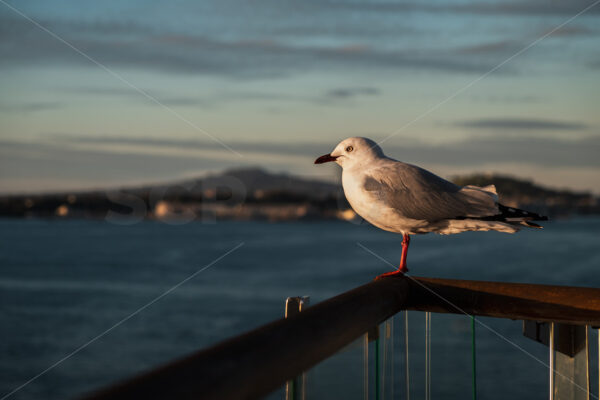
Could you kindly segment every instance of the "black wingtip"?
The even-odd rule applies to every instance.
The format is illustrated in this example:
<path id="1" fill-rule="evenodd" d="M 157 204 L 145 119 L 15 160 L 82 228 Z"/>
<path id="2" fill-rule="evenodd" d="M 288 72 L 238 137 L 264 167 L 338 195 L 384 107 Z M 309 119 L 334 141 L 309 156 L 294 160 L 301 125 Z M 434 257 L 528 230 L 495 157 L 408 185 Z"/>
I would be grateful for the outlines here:
<path id="1" fill-rule="evenodd" d="M 474 219 L 486 221 L 495 221 L 506 222 L 512 224 L 520 224 L 534 228 L 542 229 L 543 227 L 530 221 L 548 221 L 548 217 L 539 215 L 539 214 L 512 207 L 509 207 L 498 203 L 499 214 L 480 217 L 469 217 L 461 216 L 453 218 L 458 220 L 469 219 Z"/>
<path id="2" fill-rule="evenodd" d="M 505 218 L 521 218 L 526 221 L 548 221 L 548 217 L 540 215 L 536 213 L 516 208 L 506 206 L 498 203 L 498 207 L 500 212 L 500 217 Z"/>

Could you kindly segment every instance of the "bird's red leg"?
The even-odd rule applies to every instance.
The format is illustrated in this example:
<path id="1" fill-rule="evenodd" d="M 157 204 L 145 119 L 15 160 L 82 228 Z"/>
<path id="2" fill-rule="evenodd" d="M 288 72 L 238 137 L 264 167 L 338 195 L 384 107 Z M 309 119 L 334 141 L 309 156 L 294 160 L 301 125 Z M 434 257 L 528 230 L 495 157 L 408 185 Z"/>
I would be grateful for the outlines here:
<path id="1" fill-rule="evenodd" d="M 402 248 L 402 252 L 401 259 L 399 267 L 398 272 L 403 273 L 409 272 L 408 271 L 407 265 L 407 255 L 408 249 L 410 242 L 410 237 L 408 234 L 404 234 L 403 237 Z"/>
<path id="2" fill-rule="evenodd" d="M 404 234 L 402 244 L 402 252 L 400 264 L 397 270 L 385 273 L 375 278 L 377 279 L 389 276 L 402 275 L 409 271 L 406 264 L 408 248 L 410 243 L 410 237 L 408 234 Z"/>

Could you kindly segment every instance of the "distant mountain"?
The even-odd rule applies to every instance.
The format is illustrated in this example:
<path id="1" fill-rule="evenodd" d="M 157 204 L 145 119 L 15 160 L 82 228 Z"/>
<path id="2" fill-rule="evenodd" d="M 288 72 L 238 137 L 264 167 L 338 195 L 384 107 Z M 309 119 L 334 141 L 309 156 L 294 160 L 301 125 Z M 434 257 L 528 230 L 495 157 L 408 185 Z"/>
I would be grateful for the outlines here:
<path id="1" fill-rule="evenodd" d="M 0 196 L 0 216 L 11 217 L 53 217 L 104 218 L 108 215 L 133 215 L 137 218 L 177 219 L 183 217 L 191 220 L 197 215 L 226 219 L 263 219 L 274 220 L 334 218 L 348 219 L 353 217 L 339 184 L 319 180 L 307 179 L 281 173 L 271 173 L 259 168 L 244 168 L 229 170 L 195 179 L 176 181 L 172 183 L 99 191 L 28 195 Z M 525 208 L 552 216 L 575 214 L 600 214 L 600 201 L 591 194 L 545 188 L 528 181 L 506 176 L 476 174 L 454 177 L 454 182 L 460 185 L 496 185 L 501 202 L 509 206 Z"/>
<path id="2" fill-rule="evenodd" d="M 211 175 L 194 181 L 204 188 L 214 188 L 223 185 L 231 184 L 235 180 L 239 181 L 244 187 L 248 195 L 253 195 L 258 192 L 268 193 L 269 192 L 286 192 L 297 195 L 302 195 L 312 199 L 321 199 L 330 196 L 336 195 L 340 189 L 338 184 L 322 181 L 305 179 L 282 173 L 271 173 L 257 167 L 253 168 L 244 168 L 228 170 L 220 174 Z"/>

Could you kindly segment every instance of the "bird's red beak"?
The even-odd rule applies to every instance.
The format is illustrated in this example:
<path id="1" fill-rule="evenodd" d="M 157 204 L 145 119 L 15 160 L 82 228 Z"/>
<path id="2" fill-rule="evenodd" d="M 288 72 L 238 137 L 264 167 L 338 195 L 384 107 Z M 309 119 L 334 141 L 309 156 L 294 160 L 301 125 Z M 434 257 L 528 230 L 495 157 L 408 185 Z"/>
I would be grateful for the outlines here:
<path id="1" fill-rule="evenodd" d="M 331 154 L 327 154 L 317 158 L 314 163 L 315 164 L 321 164 L 323 163 L 335 161 L 338 157 L 336 156 L 332 156 Z"/>

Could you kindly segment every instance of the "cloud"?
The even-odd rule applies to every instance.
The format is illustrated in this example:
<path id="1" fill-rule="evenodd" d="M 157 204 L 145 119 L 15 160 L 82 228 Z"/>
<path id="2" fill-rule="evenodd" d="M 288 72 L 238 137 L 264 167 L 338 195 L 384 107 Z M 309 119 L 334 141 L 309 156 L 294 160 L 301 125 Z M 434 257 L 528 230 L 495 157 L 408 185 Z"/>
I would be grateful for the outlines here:
<path id="1" fill-rule="evenodd" d="M 142 89 L 162 103 L 169 106 L 184 106 L 210 108 L 233 102 L 253 101 L 282 102 L 301 102 L 321 105 L 343 100 L 351 99 L 366 96 L 375 96 L 380 94 L 380 90 L 374 87 L 337 87 L 329 90 L 322 94 L 314 95 L 302 95 L 283 93 L 252 91 L 239 91 L 221 90 L 215 93 L 204 93 L 202 97 L 178 96 L 162 91 Z M 119 97 L 132 100 L 137 103 L 149 101 L 133 89 L 127 88 L 95 87 L 87 86 L 80 87 L 61 87 L 57 89 L 63 92 L 94 96 Z"/>
<path id="2" fill-rule="evenodd" d="M 351 7 L 358 10 L 376 12 L 405 12 L 412 12 L 417 11 L 433 13 L 446 12 L 473 14 L 498 15 L 498 14 L 527 16 L 528 15 L 540 16 L 547 15 L 566 15 L 570 17 L 580 12 L 587 7 L 593 4 L 594 0 L 577 0 L 565 2 L 549 2 L 542 0 L 505 1 L 480 2 L 476 1 L 458 2 L 454 4 L 447 2 L 432 3 L 428 2 L 353 2 L 349 3 L 339 2 L 327 2 L 331 6 L 335 5 L 339 9 Z M 600 8 L 594 6 L 587 11 L 591 14 L 600 13 Z"/>
<path id="3" fill-rule="evenodd" d="M 139 22 L 118 19 L 124 17 L 107 14 L 104 20 L 75 19 L 35 18 L 39 23 L 108 67 L 125 67 L 170 73 L 223 76 L 242 79 L 281 77 L 303 72 L 358 68 L 429 70 L 457 73 L 485 73 L 499 62 L 482 56 L 514 52 L 523 46 L 512 38 L 463 46 L 464 34 L 451 38 L 440 48 L 431 48 L 440 42 L 436 38 L 445 31 L 446 18 L 474 18 L 467 14 L 548 15 L 575 15 L 592 1 L 552 2 L 537 0 L 522 1 L 464 2 L 375 2 L 307 1 L 292 11 L 286 3 L 253 6 L 251 23 L 240 23 L 239 11 L 229 6 L 207 5 L 203 7 L 189 4 L 175 11 L 167 11 L 156 20 L 139 17 Z M 5 14 L 0 16 L 0 68 L 38 65 L 77 65 L 94 66 L 91 62 L 28 21 Z M 592 30 L 584 26 L 568 26 L 562 28 L 552 35 L 559 36 L 592 34 Z M 196 26 L 190 26 L 183 17 L 181 23 L 169 24 L 170 17 L 176 22 L 185 13 L 197 12 L 198 8 L 204 11 L 212 9 L 213 13 L 202 13 Z M 496 72 L 506 73 L 517 67 L 510 65 Z M 431 13 L 423 24 L 419 22 L 423 13 Z M 406 18 L 407 13 L 420 13 L 414 18 Z M 597 13 L 600 7 L 593 7 L 587 13 Z M 192 103 L 189 99 L 173 103 Z M 362 18 L 355 18 L 358 11 Z"/>
<path id="4" fill-rule="evenodd" d="M 222 146 L 216 143 L 194 139 L 146 138 L 145 137 L 117 136 L 90 136 L 78 135 L 50 134 L 46 137 L 51 137 L 58 146 L 62 143 L 70 145 L 75 144 L 80 144 L 87 145 L 90 150 L 97 146 L 112 147 L 116 148 L 123 145 L 144 147 L 148 149 L 164 150 L 169 148 L 173 149 L 190 150 L 201 150 L 206 151 L 223 150 Z M 328 143 L 306 143 L 302 142 L 294 143 L 262 142 L 236 141 L 226 143 L 236 151 L 246 155 L 249 153 L 259 153 L 263 154 L 297 156 L 311 156 L 324 151 L 333 145 Z"/>
<path id="5" fill-rule="evenodd" d="M 326 94 L 326 97 L 333 98 L 343 99 L 356 97 L 361 96 L 374 96 L 380 93 L 379 89 L 372 87 L 348 87 L 346 88 L 338 88 L 329 90 Z"/>
<path id="6" fill-rule="evenodd" d="M 0 104 L 0 112 L 20 112 L 27 113 L 43 111 L 52 110 L 58 109 L 64 107 L 64 104 L 60 102 L 50 101 L 37 101 L 33 102 L 18 103 L 12 104 L 4 103 Z"/>
<path id="7" fill-rule="evenodd" d="M 236 166 L 237 162 L 227 158 L 219 159 L 187 154 L 174 154 L 155 152 L 138 152 L 127 149 L 110 149 L 99 146 L 95 149 L 68 145 L 64 143 L 0 141 L 0 192 L 6 193 L 88 189 L 93 189 L 169 181 L 196 174 L 202 171 L 213 171 Z M 219 153 L 213 149 L 213 153 Z"/>
<path id="8" fill-rule="evenodd" d="M 597 30 L 593 30 L 587 27 L 578 25 L 566 25 L 558 29 L 550 28 L 543 32 L 541 32 L 541 35 L 548 34 L 546 33 L 552 32 L 551 35 L 553 37 L 562 37 L 585 36 L 593 36 L 599 33 Z"/>
<path id="9" fill-rule="evenodd" d="M 62 87 L 58 89 L 62 92 L 94 96 L 119 97 L 132 100 L 137 103 L 147 103 L 151 101 L 137 91 L 131 88 L 126 87 L 120 88 L 83 86 L 81 87 Z M 161 103 L 168 106 L 185 106 L 209 108 L 215 105 L 215 99 L 202 98 L 196 97 L 175 96 L 162 91 L 142 89 L 147 93 L 156 99 Z"/>
<path id="10" fill-rule="evenodd" d="M 512 53 L 524 47 L 523 45 L 515 41 L 509 40 L 503 40 L 499 41 L 495 41 L 489 42 L 458 48 L 456 52 L 469 55 L 474 54 L 496 54 L 498 53 L 503 54 L 511 52 Z"/>
<path id="11" fill-rule="evenodd" d="M 600 136 L 588 136 L 576 139 L 542 138 L 533 136 L 511 137 L 504 138 L 472 138 L 443 144 L 415 143 L 405 142 L 400 146 L 395 146 L 392 139 L 382 146 L 386 155 L 406 161 L 417 163 L 431 163 L 473 167 L 492 162 L 514 162 L 557 167 L 600 167 Z M 54 135 L 58 143 L 85 143 L 91 148 L 95 145 L 116 145 L 147 146 L 151 148 L 167 148 L 212 150 L 220 149 L 219 144 L 195 140 L 183 140 L 154 138 L 103 136 L 80 136 Z M 251 142 L 233 141 L 226 143 L 241 154 L 256 153 L 286 156 L 303 156 L 310 158 L 320 155 L 334 147 L 338 143 L 326 142 L 314 143 L 300 142 L 296 143 L 282 142 Z M 370 135 L 375 141 L 379 138 L 375 135 Z"/>
<path id="12" fill-rule="evenodd" d="M 118 88 L 112 87 L 104 87 L 82 86 L 77 87 L 60 87 L 59 91 L 77 94 L 91 95 L 96 96 L 106 96 L 129 97 L 133 97 L 138 98 L 140 93 L 128 87 L 122 87 Z"/>
<path id="13" fill-rule="evenodd" d="M 428 52 L 392 49 L 360 43 L 331 44 L 326 46 L 302 43 L 292 40 L 267 40 L 233 39 L 208 35 L 213 33 L 188 34 L 161 32 L 140 25 L 102 24 L 89 25 L 63 20 L 41 20 L 40 23 L 97 61 L 110 67 L 131 67 L 170 73 L 219 75 L 242 79 L 273 77 L 281 77 L 313 69 L 321 70 L 333 67 L 356 68 L 411 69 L 456 72 L 485 72 L 494 66 L 491 62 L 458 57 L 450 52 Z M 4 17 L 0 17 L 0 23 L 3 27 L 0 33 L 0 67 L 12 67 L 36 64 L 80 65 L 93 66 L 92 62 L 25 20 Z"/>
<path id="14" fill-rule="evenodd" d="M 598 59 L 588 62 L 588 67 L 595 70 L 600 69 L 600 59 Z"/>
<path id="15" fill-rule="evenodd" d="M 492 118 L 488 119 L 479 119 L 460 122 L 456 125 L 463 127 L 475 129 L 513 130 L 532 131 L 530 130 L 574 131 L 579 131 L 587 129 L 589 127 L 583 123 L 535 119 L 508 118 Z"/>
<path id="16" fill-rule="evenodd" d="M 588 0 L 577 0 L 565 2 L 549 2 L 542 0 L 526 0 L 524 1 L 514 1 L 478 2 L 455 6 L 448 6 L 449 9 L 468 13 L 485 14 L 530 15 L 541 16 L 546 15 L 566 15 L 570 17 L 579 13 L 595 2 Z M 599 7 L 591 7 L 587 12 L 590 14 L 595 14 L 600 13 Z"/>
<path id="17" fill-rule="evenodd" d="M 238 157 L 227 158 L 228 153 L 216 144 L 197 140 L 148 139 L 135 137 L 55 135 L 45 135 L 46 142 L 39 140 L 34 142 L 0 141 L 0 183 L 5 183 L 4 192 L 17 190 L 28 191 L 99 187 L 168 181 L 233 167 L 259 165 L 274 170 L 316 175 L 332 173 L 333 169 L 316 170 L 312 164 L 315 157 L 331 149 L 337 143 L 329 142 L 228 142 L 227 144 L 245 156 L 241 165 Z M 540 174 L 528 176 L 537 180 L 544 180 L 553 186 L 569 186 L 571 181 L 554 179 L 552 174 L 562 173 L 573 178 L 580 172 L 592 177 L 594 171 L 600 174 L 600 135 L 575 140 L 529 137 L 499 139 L 489 138 L 464 140 L 445 144 L 413 143 L 403 141 L 401 145 L 395 145 L 392 139 L 383 145 L 386 155 L 407 162 L 430 168 L 443 176 L 460 171 L 464 172 L 487 171 L 492 168 L 494 172 L 519 174 L 518 165 Z M 579 182 L 579 188 L 588 188 L 600 192 L 597 182 Z"/>
<path id="18" fill-rule="evenodd" d="M 514 104 L 518 103 L 527 104 L 540 103 L 546 101 L 542 98 L 537 96 L 527 95 L 508 94 L 510 95 L 489 93 L 490 94 L 474 94 L 469 96 L 471 101 L 478 103 L 485 102 L 495 104 Z"/>
<path id="19" fill-rule="evenodd" d="M 582 167 L 589 167 L 600 168 L 600 158 L 596 155 L 600 154 L 600 136 L 589 136 L 581 139 L 565 140 L 552 138 L 526 137 L 488 138 L 467 139 L 462 141 L 440 145 L 419 144 L 403 146 L 390 153 L 385 153 L 397 155 L 409 162 L 439 164 L 475 167 L 493 163 L 521 163 L 555 168 Z"/>

